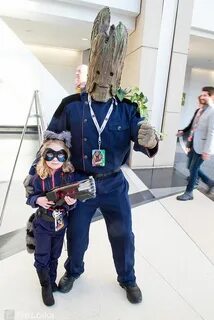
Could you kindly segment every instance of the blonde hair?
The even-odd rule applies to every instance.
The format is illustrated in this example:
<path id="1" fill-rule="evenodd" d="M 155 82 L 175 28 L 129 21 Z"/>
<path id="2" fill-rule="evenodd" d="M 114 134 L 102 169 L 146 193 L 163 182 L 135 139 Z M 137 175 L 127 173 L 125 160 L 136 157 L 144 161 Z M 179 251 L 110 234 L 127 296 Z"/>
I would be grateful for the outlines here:
<path id="1" fill-rule="evenodd" d="M 40 150 L 41 157 L 39 161 L 36 166 L 36 172 L 40 178 L 44 180 L 45 179 L 49 176 L 51 176 L 51 170 L 48 166 L 43 156 L 44 152 L 49 146 L 52 143 L 56 143 L 60 145 L 67 153 L 68 155 L 68 159 L 63 163 L 62 167 L 62 171 L 65 172 L 73 172 L 74 170 L 74 168 L 70 161 L 69 162 L 70 153 L 69 149 L 68 149 L 63 141 L 57 140 L 48 140 L 44 142 Z"/>

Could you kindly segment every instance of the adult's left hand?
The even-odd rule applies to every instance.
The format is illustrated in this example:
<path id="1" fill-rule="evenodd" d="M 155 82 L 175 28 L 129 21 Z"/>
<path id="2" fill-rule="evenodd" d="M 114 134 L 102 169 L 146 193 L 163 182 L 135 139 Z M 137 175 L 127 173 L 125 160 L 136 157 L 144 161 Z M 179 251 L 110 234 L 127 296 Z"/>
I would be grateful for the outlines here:
<path id="1" fill-rule="evenodd" d="M 152 149 L 157 145 L 158 141 L 157 134 L 156 136 L 154 128 L 149 124 L 147 123 L 142 123 L 140 126 L 138 133 L 138 141 L 139 145 L 140 145 L 147 148 Z"/>

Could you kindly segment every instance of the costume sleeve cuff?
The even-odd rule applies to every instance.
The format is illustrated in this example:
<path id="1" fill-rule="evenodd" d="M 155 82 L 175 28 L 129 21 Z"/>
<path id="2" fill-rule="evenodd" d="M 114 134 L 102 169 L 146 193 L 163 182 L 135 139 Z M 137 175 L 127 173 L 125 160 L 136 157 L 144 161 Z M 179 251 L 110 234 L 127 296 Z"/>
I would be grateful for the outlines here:
<path id="1" fill-rule="evenodd" d="M 158 151 L 159 142 L 158 144 L 158 141 L 155 147 L 151 149 L 141 146 L 140 146 L 138 142 L 135 142 L 134 144 L 134 148 L 132 148 L 136 151 L 139 151 L 145 154 L 150 158 L 154 157 Z"/>

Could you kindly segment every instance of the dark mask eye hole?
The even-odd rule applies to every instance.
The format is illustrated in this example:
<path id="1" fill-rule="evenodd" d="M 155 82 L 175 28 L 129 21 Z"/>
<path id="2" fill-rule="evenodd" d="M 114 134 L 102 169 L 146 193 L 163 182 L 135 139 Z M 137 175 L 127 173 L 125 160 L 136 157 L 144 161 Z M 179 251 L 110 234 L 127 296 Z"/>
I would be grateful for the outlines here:
<path id="1" fill-rule="evenodd" d="M 95 72 L 99 75 L 100 75 L 100 71 L 98 70 Z"/>
<path id="2" fill-rule="evenodd" d="M 57 156 L 58 161 L 63 162 L 65 162 L 67 159 L 67 153 L 65 152 L 59 152 Z"/>
<path id="3" fill-rule="evenodd" d="M 115 74 L 112 72 L 110 72 L 110 76 L 113 76 Z"/>
<path id="4" fill-rule="evenodd" d="M 51 161 L 55 158 L 57 158 L 59 162 L 64 162 L 68 159 L 68 155 L 66 151 L 63 149 L 62 149 L 58 151 L 56 151 L 50 148 L 49 148 L 45 150 L 43 155 L 44 159 L 45 160 L 47 161 Z"/>

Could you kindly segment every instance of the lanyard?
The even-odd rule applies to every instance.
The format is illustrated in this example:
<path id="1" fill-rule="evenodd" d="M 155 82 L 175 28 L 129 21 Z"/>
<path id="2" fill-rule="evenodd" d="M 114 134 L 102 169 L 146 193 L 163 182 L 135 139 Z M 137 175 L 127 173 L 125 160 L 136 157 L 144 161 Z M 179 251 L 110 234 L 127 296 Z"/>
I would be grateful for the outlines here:
<path id="1" fill-rule="evenodd" d="M 190 133 L 190 137 L 189 135 L 188 139 L 190 142 L 193 138 L 194 131 L 197 129 L 199 122 L 200 118 L 205 111 L 206 111 L 207 107 L 206 105 L 205 107 L 201 108 L 198 110 L 194 119 L 193 122 Z"/>
<path id="2" fill-rule="evenodd" d="M 101 143 L 101 134 L 106 126 L 107 123 L 113 110 L 113 106 L 115 102 L 115 100 L 116 99 L 112 98 L 112 102 L 110 107 L 107 113 L 101 126 L 101 128 L 98 123 L 98 122 L 91 105 L 92 104 L 91 99 L 91 97 L 88 93 L 88 102 L 90 110 L 90 113 L 93 121 L 98 133 L 98 146 L 100 151 Z"/>

